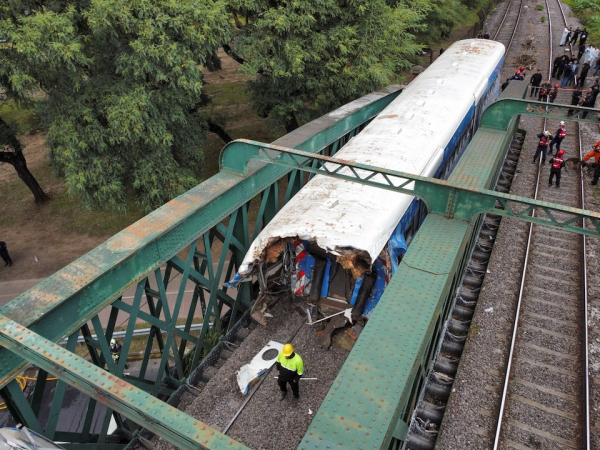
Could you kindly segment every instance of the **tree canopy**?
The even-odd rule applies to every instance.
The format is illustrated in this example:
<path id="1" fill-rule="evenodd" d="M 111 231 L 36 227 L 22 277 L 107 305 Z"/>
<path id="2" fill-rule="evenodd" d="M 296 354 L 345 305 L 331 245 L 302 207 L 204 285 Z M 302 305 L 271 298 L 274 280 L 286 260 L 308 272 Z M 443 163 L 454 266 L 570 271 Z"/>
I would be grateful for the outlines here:
<path id="1" fill-rule="evenodd" d="M 460 0 L 284 0 L 276 2 L 269 0 L 8 0 L 0 9 L 0 85 L 8 97 L 25 100 L 35 95 L 41 98 L 36 102 L 46 130 L 52 165 L 64 179 L 68 192 L 80 196 L 88 206 L 123 210 L 132 196 L 145 210 L 151 210 L 200 182 L 207 130 L 228 136 L 198 110 L 204 103 L 202 70 L 218 68 L 217 48 L 222 47 L 243 65 L 241 70 L 248 75 L 253 108 L 263 117 L 268 116 L 291 131 L 298 125 L 391 82 L 399 72 L 412 66 L 425 36 L 434 40 L 449 30 L 465 11 Z"/>
<path id="2" fill-rule="evenodd" d="M 13 64 L 2 80 L 9 90 L 22 95 L 31 90 L 41 89 L 44 95 L 39 103 L 54 167 L 64 178 L 68 191 L 81 197 L 89 205 L 117 210 L 126 208 L 128 194 L 133 196 L 147 210 L 154 208 L 199 182 L 207 123 L 198 110 L 204 99 L 202 69 L 214 64 L 217 47 L 229 40 L 230 28 L 222 2 L 185 0 L 167 1 L 140 0 L 125 2 L 118 0 L 60 0 L 41 2 L 13 0 L 0 11 L 0 28 L 8 41 L 2 52 Z"/>
<path id="3" fill-rule="evenodd" d="M 414 33 L 425 28 L 423 20 L 430 9 L 429 1 L 401 2 L 392 5 L 384 0 L 357 1 L 313 0 L 272 2 L 268 0 L 229 0 L 228 5 L 236 25 L 236 32 L 231 47 L 233 54 L 243 63 L 242 70 L 252 78 L 249 85 L 255 110 L 262 116 L 269 115 L 284 124 L 289 130 L 297 126 L 298 121 L 303 122 L 387 84 L 402 70 L 411 67 L 410 57 L 416 54 L 420 48 L 415 41 Z"/>

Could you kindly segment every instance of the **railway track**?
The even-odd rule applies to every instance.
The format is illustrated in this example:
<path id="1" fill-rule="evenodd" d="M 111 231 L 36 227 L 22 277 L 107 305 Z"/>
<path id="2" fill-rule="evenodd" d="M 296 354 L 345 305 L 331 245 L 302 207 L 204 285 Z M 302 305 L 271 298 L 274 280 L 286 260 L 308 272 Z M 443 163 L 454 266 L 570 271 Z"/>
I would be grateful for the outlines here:
<path id="1" fill-rule="evenodd" d="M 586 391 L 586 308 L 582 301 L 585 296 L 585 269 L 581 236 L 532 224 L 529 234 L 519 300 L 509 359 L 494 448 L 518 448 L 522 446 L 541 445 L 545 448 L 589 448 L 589 430 L 585 427 L 588 401 Z M 538 187 L 535 198 L 581 208 L 582 186 L 578 170 L 564 178 L 559 189 L 548 185 L 545 172 L 538 174 Z"/>
<path id="2" fill-rule="evenodd" d="M 504 44 L 507 52 L 508 52 L 516 34 L 521 15 L 521 11 L 523 7 L 523 0 L 509 0 L 506 5 L 506 10 L 498 27 L 492 38 L 494 40 Z"/>
<path id="3" fill-rule="evenodd" d="M 587 292 L 585 250 L 585 240 L 580 236 L 531 224 L 528 234 L 521 281 L 508 362 L 500 405 L 493 448 L 521 448 L 525 447 L 590 449 L 589 417 L 589 396 L 587 342 Z M 547 182 L 547 170 L 539 164 L 534 198 L 584 208 L 583 182 L 581 170 L 571 170 L 558 189 Z M 575 128 L 575 142 L 571 151 L 581 158 L 581 133 L 577 122 Z M 554 2 L 554 11 L 559 10 L 562 24 L 567 24 L 560 2 Z M 549 13 L 549 30 L 552 37 L 552 17 Z M 549 62 L 553 60 L 551 38 Z M 550 13 L 549 1 L 545 6 Z M 549 126 L 544 121 L 543 130 Z"/>

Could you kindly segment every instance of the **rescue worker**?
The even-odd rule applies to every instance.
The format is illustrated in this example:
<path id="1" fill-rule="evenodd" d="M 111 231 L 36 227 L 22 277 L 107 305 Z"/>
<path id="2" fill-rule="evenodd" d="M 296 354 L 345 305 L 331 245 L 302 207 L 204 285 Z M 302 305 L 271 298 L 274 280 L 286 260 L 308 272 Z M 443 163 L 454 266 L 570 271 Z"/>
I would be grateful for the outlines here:
<path id="1" fill-rule="evenodd" d="M 557 146 L 557 150 L 560 150 L 560 147 L 563 140 L 566 136 L 565 122 L 564 121 L 560 121 L 560 125 L 555 134 L 551 142 L 550 143 L 550 152 L 554 152 L 553 148 L 555 144 Z"/>
<path id="2" fill-rule="evenodd" d="M 521 71 L 519 70 L 518 69 L 512 77 L 510 77 L 510 80 L 524 80 L 523 76 L 521 75 Z"/>
<path id="3" fill-rule="evenodd" d="M 563 156 L 565 152 L 561 149 L 562 150 L 558 150 L 557 155 L 550 159 L 549 164 L 551 165 L 549 179 L 549 187 L 553 186 L 553 179 L 556 175 L 556 188 L 560 188 L 561 170 L 565 166 L 565 162 Z"/>
<path id="4" fill-rule="evenodd" d="M 287 395 L 287 383 L 289 383 L 293 394 L 292 403 L 293 408 L 297 406 L 299 397 L 299 381 L 304 372 L 304 366 L 302 358 L 295 352 L 293 347 L 290 343 L 286 343 L 278 356 L 276 365 L 278 373 L 278 384 L 282 394 L 281 395 L 280 401 L 283 401 Z"/>
<path id="5" fill-rule="evenodd" d="M 540 139 L 534 156 L 531 164 L 535 164 L 541 152 L 542 158 L 542 163 L 546 163 L 546 152 L 550 138 L 550 133 L 548 131 L 544 131 L 536 136 Z"/>
<path id="6" fill-rule="evenodd" d="M 536 73 L 531 76 L 530 82 L 531 88 L 530 93 L 530 97 L 534 97 L 533 96 L 538 94 L 540 83 L 541 85 L 542 77 L 541 70 L 537 69 Z"/>
<path id="7" fill-rule="evenodd" d="M 593 157 L 595 162 L 595 165 L 593 177 L 591 184 L 596 186 L 600 177 L 600 141 L 597 141 L 593 146 L 593 150 L 586 155 L 582 160 L 582 165 L 585 166 L 587 165 L 587 161 Z"/>
<path id="8" fill-rule="evenodd" d="M 4 241 L 0 241 L 0 256 L 3 260 L 5 262 L 5 266 L 12 266 L 12 261 L 10 257 L 7 249 L 7 245 Z"/>
<path id="9" fill-rule="evenodd" d="M 559 84 L 555 84 L 549 95 L 550 102 L 553 103 L 556 98 L 558 94 Z"/>
<path id="10" fill-rule="evenodd" d="M 540 90 L 539 88 L 539 92 L 538 101 L 541 101 L 546 102 L 548 99 L 548 95 L 552 88 L 551 80 L 548 80 L 548 81 L 542 84 Z"/>

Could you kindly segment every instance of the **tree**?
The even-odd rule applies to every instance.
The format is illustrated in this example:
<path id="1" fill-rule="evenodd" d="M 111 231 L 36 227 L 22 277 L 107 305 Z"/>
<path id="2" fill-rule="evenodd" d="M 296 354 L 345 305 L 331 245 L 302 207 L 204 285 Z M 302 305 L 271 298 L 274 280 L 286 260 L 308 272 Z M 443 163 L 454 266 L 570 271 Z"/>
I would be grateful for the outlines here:
<path id="1" fill-rule="evenodd" d="M 49 200 L 48 195 L 43 190 L 35 178 L 28 169 L 21 144 L 12 128 L 0 116 L 0 162 L 11 164 L 16 171 L 20 179 L 26 184 L 33 194 L 36 203 L 43 203 Z"/>
<path id="2" fill-rule="evenodd" d="M 253 79 L 249 83 L 254 110 L 263 117 L 269 115 L 290 131 L 298 125 L 389 83 L 402 70 L 412 66 L 411 58 L 420 50 L 413 33 L 424 29 L 423 19 L 430 9 L 429 1 L 401 2 L 371 1 L 313 0 L 273 2 L 269 0 L 229 0 L 228 5 L 237 31 L 231 45 L 225 48 L 234 58 L 243 63 L 242 70 Z"/>
<path id="3" fill-rule="evenodd" d="M 168 1 L 140 0 L 125 2 L 118 0 L 59 0 L 40 2 L 11 0 L 10 5 L 0 8 L 0 26 L 9 41 L 9 58 L 15 64 L 8 78 L 11 90 L 23 92 L 38 88 L 45 94 L 39 102 L 39 112 L 46 130 L 52 165 L 63 178 L 69 193 L 79 195 L 89 206 L 123 210 L 131 193 L 147 212 L 200 182 L 206 133 L 209 125 L 197 108 L 204 103 L 202 68 L 214 66 L 216 49 L 229 39 L 230 28 L 222 2 L 189 0 Z"/>

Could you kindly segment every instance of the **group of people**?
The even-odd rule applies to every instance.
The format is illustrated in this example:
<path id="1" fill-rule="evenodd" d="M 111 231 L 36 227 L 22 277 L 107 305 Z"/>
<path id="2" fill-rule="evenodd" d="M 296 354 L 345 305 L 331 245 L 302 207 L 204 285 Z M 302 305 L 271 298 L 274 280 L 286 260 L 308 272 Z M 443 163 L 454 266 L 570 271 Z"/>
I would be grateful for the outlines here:
<path id="1" fill-rule="evenodd" d="M 546 129 L 537 135 L 538 140 L 538 145 L 535 153 L 533 157 L 532 164 L 536 163 L 540 155 L 542 159 L 542 164 L 546 162 L 546 153 L 549 147 L 550 153 L 552 153 L 555 145 L 557 151 L 549 161 L 550 167 L 549 182 L 549 187 L 553 186 L 554 177 L 556 180 L 556 188 L 560 188 L 562 168 L 565 167 L 566 163 L 564 158 L 565 152 L 561 147 L 562 142 L 566 136 L 565 122 L 561 121 L 559 127 L 553 137 Z M 592 150 L 581 161 L 582 165 L 587 165 L 589 160 L 593 158 L 595 165 L 593 178 L 591 184 L 596 186 L 600 177 L 600 141 L 597 141 L 593 146 Z"/>

